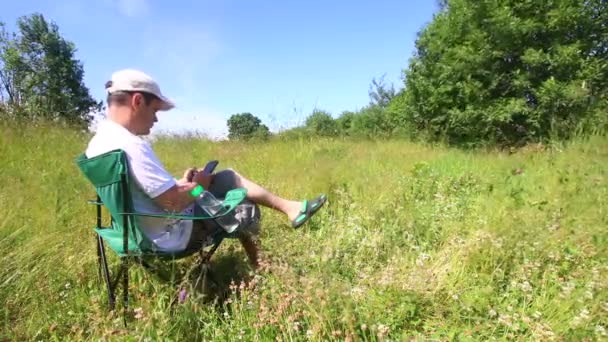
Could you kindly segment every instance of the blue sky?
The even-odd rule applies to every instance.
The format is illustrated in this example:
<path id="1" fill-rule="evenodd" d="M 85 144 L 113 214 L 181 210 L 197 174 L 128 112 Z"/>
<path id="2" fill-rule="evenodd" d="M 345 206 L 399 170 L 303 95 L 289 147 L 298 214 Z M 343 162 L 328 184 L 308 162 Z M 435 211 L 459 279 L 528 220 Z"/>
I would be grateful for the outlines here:
<path id="1" fill-rule="evenodd" d="M 274 131 L 301 124 L 314 108 L 326 110 L 336 117 L 344 110 L 356 110 L 369 103 L 368 91 L 372 78 L 386 74 L 385 80 L 399 88 L 403 86 L 402 73 L 413 53 L 416 33 L 430 21 L 437 8 L 435 0 L 319 1 L 221 0 L 207 1 L 115 0 L 23 0 L 3 2 L 0 18 L 12 31 L 19 16 L 40 12 L 58 25 L 63 36 L 74 43 L 78 50 L 75 56 L 82 61 L 85 69 L 85 82 L 94 97 L 100 100 L 104 98 L 103 85 L 113 71 L 124 68 L 136 68 L 148 73 L 159 82 L 163 93 L 175 100 L 178 108 L 160 115 L 155 131 L 170 131 L 197 130 L 216 137 L 226 134 L 226 120 L 233 113 L 252 112 Z"/>

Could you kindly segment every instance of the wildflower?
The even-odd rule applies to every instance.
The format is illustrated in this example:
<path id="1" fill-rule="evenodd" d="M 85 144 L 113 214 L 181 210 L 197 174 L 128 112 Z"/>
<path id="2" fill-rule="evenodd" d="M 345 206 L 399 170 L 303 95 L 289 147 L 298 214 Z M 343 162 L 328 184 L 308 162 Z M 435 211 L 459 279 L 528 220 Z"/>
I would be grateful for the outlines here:
<path id="1" fill-rule="evenodd" d="M 424 266 L 424 262 L 430 259 L 430 255 L 425 253 L 421 253 L 418 257 L 416 261 L 416 265 L 420 267 Z"/>
<path id="2" fill-rule="evenodd" d="M 608 334 L 605 328 L 601 325 L 597 325 L 595 329 L 595 333 L 598 335 L 605 337 L 608 336 Z"/>
<path id="3" fill-rule="evenodd" d="M 355 297 L 360 297 L 364 292 L 365 291 L 361 288 L 357 286 L 351 289 L 350 294 Z"/>
<path id="4" fill-rule="evenodd" d="M 145 317 L 144 313 L 143 308 L 139 307 L 137 308 L 135 308 L 133 312 L 134 312 L 135 315 L 134 316 L 135 319 L 140 320 L 144 318 Z"/>
<path id="5" fill-rule="evenodd" d="M 181 289 L 178 296 L 178 300 L 180 304 L 183 304 L 187 298 L 188 294 L 187 290 L 185 289 Z"/>
<path id="6" fill-rule="evenodd" d="M 589 311 L 585 308 L 583 309 L 582 309 L 578 316 L 577 316 L 573 319 L 572 324 L 575 326 L 579 325 L 585 321 L 589 320 Z"/>
<path id="7" fill-rule="evenodd" d="M 390 328 L 387 326 L 383 324 L 378 324 L 377 329 L 377 336 L 380 340 L 381 339 L 387 335 L 389 334 Z"/>
<path id="8" fill-rule="evenodd" d="M 524 281 L 521 285 L 520 288 L 521 286 L 522 291 L 526 292 L 530 292 L 532 291 L 532 287 L 528 281 Z"/>
<path id="9" fill-rule="evenodd" d="M 542 313 L 538 312 L 540 311 L 535 311 L 532 316 L 533 316 L 533 318 L 537 319 L 537 320 L 541 318 L 542 317 Z"/>
<path id="10" fill-rule="evenodd" d="M 490 309 L 488 314 L 490 318 L 493 318 L 497 316 L 497 312 L 493 309 Z"/>
<path id="11" fill-rule="evenodd" d="M 361 328 L 362 331 L 366 331 L 367 329 L 367 325 L 365 324 L 361 324 L 360 328 Z"/>
<path id="12" fill-rule="evenodd" d="M 512 324 L 510 315 L 500 314 L 498 318 L 498 321 L 499 323 L 508 327 L 510 327 Z"/>
<path id="13" fill-rule="evenodd" d="M 561 296 L 564 297 L 570 295 L 570 294 L 575 288 L 575 287 L 574 283 L 570 282 L 568 282 L 563 286 L 562 287 L 562 292 Z"/>

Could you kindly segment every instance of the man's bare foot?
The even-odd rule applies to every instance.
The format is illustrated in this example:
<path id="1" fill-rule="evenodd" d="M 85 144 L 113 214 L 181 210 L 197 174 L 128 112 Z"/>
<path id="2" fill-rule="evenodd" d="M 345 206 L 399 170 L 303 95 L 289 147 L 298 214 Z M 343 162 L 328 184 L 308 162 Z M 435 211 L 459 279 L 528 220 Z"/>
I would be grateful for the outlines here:
<path id="1" fill-rule="evenodd" d="M 290 201 L 289 208 L 288 212 L 287 210 L 287 215 L 290 222 L 295 220 L 300 214 L 303 204 L 303 202 L 294 201 Z"/>

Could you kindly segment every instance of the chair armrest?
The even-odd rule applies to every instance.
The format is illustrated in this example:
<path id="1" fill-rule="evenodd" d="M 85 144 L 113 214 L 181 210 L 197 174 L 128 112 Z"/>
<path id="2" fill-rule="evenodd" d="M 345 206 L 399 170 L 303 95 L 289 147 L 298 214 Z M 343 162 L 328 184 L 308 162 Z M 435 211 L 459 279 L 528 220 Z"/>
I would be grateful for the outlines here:
<path id="1" fill-rule="evenodd" d="M 128 215 L 141 216 L 150 217 L 167 218 L 171 219 L 194 220 L 201 220 L 218 218 L 226 214 L 215 216 L 198 216 L 184 215 L 162 214 L 158 214 L 136 213 L 117 213 L 120 215 Z"/>

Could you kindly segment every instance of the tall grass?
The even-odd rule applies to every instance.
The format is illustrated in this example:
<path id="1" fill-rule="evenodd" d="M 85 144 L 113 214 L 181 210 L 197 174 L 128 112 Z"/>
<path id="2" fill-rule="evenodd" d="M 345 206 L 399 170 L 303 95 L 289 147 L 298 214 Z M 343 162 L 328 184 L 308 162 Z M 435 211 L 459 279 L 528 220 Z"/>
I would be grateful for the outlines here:
<path id="1" fill-rule="evenodd" d="M 264 208 L 261 239 L 266 262 L 260 271 L 252 273 L 236 240 L 222 245 L 212 264 L 231 295 L 221 304 L 190 298 L 170 311 L 170 303 L 178 289 L 137 267 L 131 272 L 131 317 L 127 329 L 122 325 L 121 312 L 108 313 L 105 290 L 98 281 L 93 235 L 94 211 L 85 201 L 93 197 L 93 190 L 72 162 L 85 149 L 89 135 L 55 127 L 29 127 L 0 124 L 0 304 L 0 340 L 264 340 L 333 340 L 356 341 L 397 340 L 595 340 L 608 339 L 608 139 L 596 138 L 549 150 L 529 149 L 513 153 L 461 151 L 397 141 L 369 142 L 306 139 L 253 144 L 222 142 L 215 143 L 195 138 L 162 138 L 153 145 L 169 170 L 178 177 L 185 168 L 219 158 L 221 167 L 231 167 L 286 198 L 301 199 L 328 193 L 329 204 L 301 230 L 292 230 L 283 216 Z M 186 268 L 195 263 L 193 258 L 178 263 Z"/>

